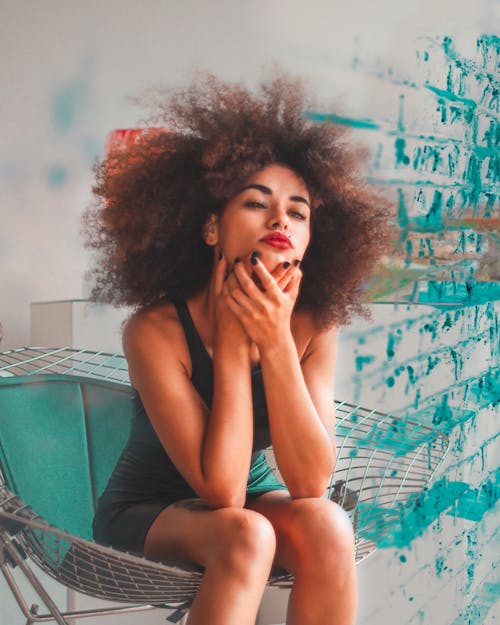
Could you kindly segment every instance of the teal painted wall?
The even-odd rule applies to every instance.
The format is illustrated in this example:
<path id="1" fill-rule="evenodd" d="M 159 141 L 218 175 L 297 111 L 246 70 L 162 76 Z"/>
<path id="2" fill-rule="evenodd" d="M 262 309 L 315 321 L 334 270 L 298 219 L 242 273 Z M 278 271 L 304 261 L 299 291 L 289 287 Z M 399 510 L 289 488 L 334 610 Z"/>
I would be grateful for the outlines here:
<path id="1" fill-rule="evenodd" d="M 398 114 L 392 120 L 356 119 L 309 111 L 309 116 L 328 123 L 341 123 L 352 127 L 360 138 L 374 145 L 372 166 L 367 179 L 383 186 L 396 203 L 397 248 L 378 277 L 368 284 L 375 300 L 372 323 L 356 322 L 344 331 L 341 342 L 341 372 L 336 381 L 337 397 L 439 429 L 451 437 L 451 450 L 433 482 L 401 516 L 401 523 L 378 541 L 380 551 L 360 571 L 362 586 L 373 604 L 361 606 L 361 622 L 365 625 L 382 623 L 391 608 L 401 624 L 431 623 L 476 624 L 494 622 L 500 587 L 498 576 L 498 528 L 495 522 L 498 498 L 500 387 L 500 286 L 499 257 L 500 215 L 498 197 L 500 175 L 498 97 L 499 37 L 479 36 L 473 56 L 462 55 L 450 37 L 426 39 L 417 51 L 411 79 L 398 78 L 388 69 L 379 73 L 379 80 L 397 86 Z M 375 581 L 377 569 L 387 568 L 389 591 Z M 372 506 L 365 506 L 364 514 L 373 514 Z"/>

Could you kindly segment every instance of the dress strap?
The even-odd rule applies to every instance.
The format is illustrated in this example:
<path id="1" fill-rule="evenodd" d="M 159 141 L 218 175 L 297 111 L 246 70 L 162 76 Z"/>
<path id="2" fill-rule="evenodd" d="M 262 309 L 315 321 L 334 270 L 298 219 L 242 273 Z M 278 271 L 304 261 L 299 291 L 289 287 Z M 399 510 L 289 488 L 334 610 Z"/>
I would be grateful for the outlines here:
<path id="1" fill-rule="evenodd" d="M 186 301 L 177 301 L 179 302 L 174 302 L 178 315 L 184 330 L 191 353 L 201 354 L 205 354 L 211 365 L 212 363 L 212 359 L 208 353 L 204 344 L 197 330 L 190 313 Z"/>
<path id="2" fill-rule="evenodd" d="M 192 366 L 192 372 L 191 379 L 194 385 L 209 407 L 211 405 L 213 388 L 213 362 L 204 345 L 193 321 L 186 302 L 182 301 L 173 301 L 183 328 L 190 353 Z"/>

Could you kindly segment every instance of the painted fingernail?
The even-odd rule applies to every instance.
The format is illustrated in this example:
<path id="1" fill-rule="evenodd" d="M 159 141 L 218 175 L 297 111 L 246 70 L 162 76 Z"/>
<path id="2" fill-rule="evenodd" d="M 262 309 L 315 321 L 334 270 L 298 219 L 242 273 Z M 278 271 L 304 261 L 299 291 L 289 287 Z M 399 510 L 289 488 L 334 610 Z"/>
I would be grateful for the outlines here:
<path id="1" fill-rule="evenodd" d="M 256 265 L 257 263 L 257 258 L 258 254 L 256 253 L 252 253 L 250 260 L 250 261 L 252 265 Z"/>
<path id="2" fill-rule="evenodd" d="M 296 259 L 293 263 L 295 267 L 298 267 L 300 265 L 301 261 L 298 259 Z"/>
<path id="3" fill-rule="evenodd" d="M 291 264 L 290 262 L 286 261 L 283 264 L 283 266 L 285 269 L 289 267 Z"/>
<path id="4" fill-rule="evenodd" d="M 243 260 L 239 257 L 236 257 L 234 260 L 234 262 L 235 264 L 240 262 Z"/>
<path id="5" fill-rule="evenodd" d="M 253 250 L 251 256 L 254 257 L 258 257 L 260 256 L 260 252 L 256 250 Z"/>

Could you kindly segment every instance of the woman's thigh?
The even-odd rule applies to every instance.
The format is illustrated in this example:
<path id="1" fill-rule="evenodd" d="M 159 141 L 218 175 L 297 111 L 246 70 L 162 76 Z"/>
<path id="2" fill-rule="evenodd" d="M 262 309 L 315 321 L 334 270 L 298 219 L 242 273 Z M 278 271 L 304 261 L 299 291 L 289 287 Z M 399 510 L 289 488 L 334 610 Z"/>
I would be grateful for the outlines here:
<path id="1" fill-rule="evenodd" d="M 262 551 L 274 555 L 276 542 L 273 527 L 267 519 L 255 511 L 243 508 L 226 508 L 212 509 L 199 499 L 193 498 L 179 501 L 167 506 L 154 520 L 147 533 L 144 545 L 144 556 L 170 560 L 182 560 L 195 563 L 204 567 L 221 556 L 228 557 L 233 550 L 241 552 L 246 550 L 250 558 L 255 553 L 260 557 Z"/>

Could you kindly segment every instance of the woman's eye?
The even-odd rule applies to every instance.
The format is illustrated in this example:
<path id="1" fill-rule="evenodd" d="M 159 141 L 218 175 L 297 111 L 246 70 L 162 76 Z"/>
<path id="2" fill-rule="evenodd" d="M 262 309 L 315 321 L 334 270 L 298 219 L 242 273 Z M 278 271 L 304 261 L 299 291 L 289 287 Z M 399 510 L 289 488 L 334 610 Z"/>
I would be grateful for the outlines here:
<path id="1" fill-rule="evenodd" d="M 293 215 L 298 217 L 299 219 L 304 220 L 306 219 L 305 215 L 297 211 L 292 211 L 292 213 Z"/>
<path id="2" fill-rule="evenodd" d="M 245 203 L 245 206 L 252 207 L 262 208 L 266 208 L 266 205 L 260 202 L 253 201 L 249 201 Z"/>

